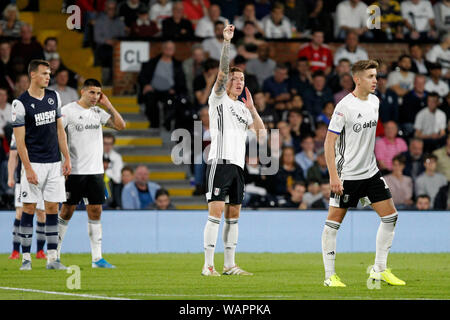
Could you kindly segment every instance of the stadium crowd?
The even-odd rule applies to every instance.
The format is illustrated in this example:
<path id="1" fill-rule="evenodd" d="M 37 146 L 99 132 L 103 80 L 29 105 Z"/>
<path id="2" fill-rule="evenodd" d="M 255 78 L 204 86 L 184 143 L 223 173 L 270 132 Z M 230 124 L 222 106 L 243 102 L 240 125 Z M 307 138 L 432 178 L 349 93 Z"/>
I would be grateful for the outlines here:
<path id="1" fill-rule="evenodd" d="M 353 0 L 287 0 L 283 1 L 191 0 L 179 1 L 157 0 L 98 1 L 82 0 L 73 1 L 65 0 L 64 7 L 76 3 L 83 11 L 84 46 L 92 48 L 95 54 L 95 64 L 103 67 L 103 83 L 111 83 L 112 73 L 113 46 L 123 38 L 152 39 L 163 41 L 161 53 L 142 65 L 137 84 L 139 99 L 153 128 L 192 128 L 193 119 L 202 121 L 203 149 L 207 151 L 209 136 L 208 97 L 217 75 L 225 20 L 237 26 L 230 54 L 234 64 L 245 71 L 245 80 L 267 129 L 279 129 L 280 151 L 270 141 L 258 141 L 260 148 L 269 150 L 269 156 L 279 162 L 279 171 L 274 175 L 263 175 L 265 165 L 258 157 L 248 156 L 245 169 L 246 195 L 243 205 L 247 207 L 327 208 L 330 195 L 329 178 L 323 148 L 328 125 L 337 103 L 354 89 L 350 69 L 354 62 L 368 58 L 368 53 L 358 42 L 409 42 L 409 53 L 401 55 L 392 66 L 380 61 L 376 94 L 380 101 L 375 152 L 379 167 L 391 190 L 396 207 L 400 209 L 449 209 L 450 153 L 450 0 L 435 1 L 419 0 L 398 1 L 392 0 L 367 1 Z M 40 58 L 50 61 L 52 74 L 51 87 L 59 92 L 64 103 L 78 99 L 77 88 L 82 78 L 62 62 L 58 54 L 57 39 L 49 36 L 41 45 L 33 36 L 32 26 L 21 22 L 19 12 L 14 5 L 5 5 L 0 23 L 0 183 L 1 207 L 8 207 L 12 193 L 7 184 L 7 165 L 10 135 L 11 101 L 29 87 L 26 67 L 31 59 Z M 108 133 L 104 135 L 104 164 L 109 208 L 139 209 L 144 208 L 171 208 L 169 194 L 157 184 L 148 180 L 148 168 L 142 165 L 134 169 L 123 164 L 121 157 L 113 148 L 114 136 Z M 277 61 L 266 41 L 271 39 L 297 39 L 303 42 L 294 65 Z M 190 166 L 196 187 L 194 195 L 202 195 L 205 190 L 205 163 Z M 188 59 L 180 61 L 174 57 L 177 44 L 175 40 L 197 40 Z M 380 29 L 368 29 L 366 9 L 373 4 L 379 7 L 381 18 Z M 334 52 L 326 45 L 332 41 L 344 43 Z M 165 113 L 161 124 L 159 112 L 161 104 Z M 424 51 L 423 42 L 431 43 L 430 50 Z"/>

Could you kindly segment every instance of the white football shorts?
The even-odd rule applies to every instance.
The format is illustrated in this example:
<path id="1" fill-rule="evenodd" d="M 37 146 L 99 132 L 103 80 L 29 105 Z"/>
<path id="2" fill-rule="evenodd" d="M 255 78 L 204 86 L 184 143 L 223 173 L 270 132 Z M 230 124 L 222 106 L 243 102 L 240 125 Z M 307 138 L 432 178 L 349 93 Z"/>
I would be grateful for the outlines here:
<path id="1" fill-rule="evenodd" d="M 21 188 L 19 183 L 16 183 L 15 186 L 15 208 L 22 208 L 23 206 L 21 196 Z M 45 207 L 43 199 L 42 200 L 42 196 L 39 201 L 37 203 L 36 209 L 39 210 L 45 211 Z"/>

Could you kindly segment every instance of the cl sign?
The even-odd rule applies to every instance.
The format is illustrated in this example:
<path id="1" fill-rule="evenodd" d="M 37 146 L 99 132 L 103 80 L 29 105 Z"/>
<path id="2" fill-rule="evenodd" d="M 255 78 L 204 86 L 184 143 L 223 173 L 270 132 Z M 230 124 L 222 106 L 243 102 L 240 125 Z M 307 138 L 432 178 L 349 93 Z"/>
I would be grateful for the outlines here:
<path id="1" fill-rule="evenodd" d="M 120 71 L 125 72 L 140 72 L 141 64 L 149 60 L 150 45 L 149 42 L 129 42 L 125 41 L 120 43 Z"/>

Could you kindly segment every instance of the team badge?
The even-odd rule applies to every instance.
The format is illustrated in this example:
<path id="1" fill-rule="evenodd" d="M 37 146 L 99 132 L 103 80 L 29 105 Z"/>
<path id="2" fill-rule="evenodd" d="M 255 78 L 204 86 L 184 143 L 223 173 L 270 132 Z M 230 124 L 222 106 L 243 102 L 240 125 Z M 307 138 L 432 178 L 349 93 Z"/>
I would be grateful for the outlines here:
<path id="1" fill-rule="evenodd" d="M 27 197 L 27 192 L 23 191 L 25 192 L 22 192 L 22 197 L 25 198 Z"/>
<path id="2" fill-rule="evenodd" d="M 214 191 L 214 195 L 217 196 L 218 196 L 220 192 L 220 188 L 215 188 Z"/>
<path id="3" fill-rule="evenodd" d="M 48 101 L 49 104 L 52 105 L 56 102 L 51 98 L 49 98 Z"/>
<path id="4" fill-rule="evenodd" d="M 353 129 L 356 133 L 360 132 L 362 129 L 362 125 L 360 123 L 356 123 L 355 125 L 354 123 Z"/>
<path id="5" fill-rule="evenodd" d="M 78 132 L 82 132 L 84 129 L 84 128 L 83 124 L 76 124 L 75 128 Z"/>
<path id="6" fill-rule="evenodd" d="M 34 110 L 35 108 L 35 104 L 33 103 L 32 102 L 31 106 Z"/>

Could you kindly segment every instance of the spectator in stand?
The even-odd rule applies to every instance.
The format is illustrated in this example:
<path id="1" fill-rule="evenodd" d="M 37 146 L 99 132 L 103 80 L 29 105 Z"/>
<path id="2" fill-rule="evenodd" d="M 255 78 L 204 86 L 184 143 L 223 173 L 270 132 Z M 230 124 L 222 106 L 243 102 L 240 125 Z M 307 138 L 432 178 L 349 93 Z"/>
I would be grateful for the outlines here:
<path id="1" fill-rule="evenodd" d="M 301 152 L 296 154 L 295 156 L 295 160 L 302 170 L 303 174 L 303 176 L 306 176 L 309 168 L 311 168 L 316 160 L 317 156 L 315 152 L 314 151 L 314 140 L 312 136 L 311 135 L 307 135 L 302 138 L 301 143 L 301 147 L 302 151 Z"/>
<path id="2" fill-rule="evenodd" d="M 208 15 L 207 15 L 200 19 L 195 29 L 195 36 L 202 38 L 212 38 L 217 37 L 217 32 L 216 30 L 218 21 L 222 22 L 222 31 L 223 33 L 224 24 L 226 19 L 221 16 L 221 10 L 219 5 L 215 4 L 211 4 L 208 10 Z"/>
<path id="3" fill-rule="evenodd" d="M 211 136 L 209 118 L 208 110 L 208 106 L 204 106 L 206 107 L 202 107 L 198 113 L 199 119 L 202 124 L 201 137 L 197 137 L 198 132 L 194 132 L 195 138 L 201 139 L 202 143 L 202 152 L 199 154 L 194 154 L 194 169 L 195 189 L 192 195 L 201 195 L 205 194 L 205 182 L 206 164 L 205 159 L 208 159 L 209 153 L 209 148 L 207 149 L 211 142 Z"/>
<path id="4" fill-rule="evenodd" d="M 438 109 L 439 101 L 439 95 L 435 92 L 430 92 L 427 97 L 427 107 L 421 110 L 416 116 L 414 125 L 415 133 L 415 137 L 423 139 L 424 143 L 424 152 L 431 152 L 445 144 L 445 131 L 447 127 L 447 121 L 445 113 Z"/>
<path id="5" fill-rule="evenodd" d="M 13 4 L 8 4 L 3 11 L 3 18 L 0 22 L 0 30 L 2 31 L 1 35 L 7 37 L 20 38 L 21 27 L 23 23 L 20 19 L 18 7 Z"/>
<path id="6" fill-rule="evenodd" d="M 350 73 L 345 74 L 341 75 L 340 84 L 343 89 L 340 91 L 334 94 L 333 99 L 334 97 L 334 103 L 337 105 L 341 99 L 348 95 L 349 94 L 353 91 L 354 87 L 353 79 Z"/>
<path id="7" fill-rule="evenodd" d="M 159 34 L 159 30 L 158 26 L 155 21 L 150 20 L 149 13 L 146 5 L 140 6 L 137 14 L 137 18 L 130 26 L 130 37 L 142 38 L 147 37 L 153 37 Z"/>
<path id="8" fill-rule="evenodd" d="M 54 90 L 59 93 L 61 101 L 61 105 L 63 106 L 71 102 L 75 101 L 79 99 L 79 96 L 76 90 L 72 88 L 67 85 L 69 80 L 69 72 L 65 69 L 60 69 L 56 71 L 55 80 L 56 78 L 56 83 L 53 85 L 49 87 L 49 88 Z"/>
<path id="9" fill-rule="evenodd" d="M 421 211 L 433 209 L 431 207 L 431 201 L 429 196 L 425 194 L 424 194 L 417 196 L 416 205 L 416 209 Z"/>
<path id="10" fill-rule="evenodd" d="M 103 135 L 103 142 L 104 158 L 109 159 L 109 167 L 105 170 L 105 174 L 112 180 L 114 187 L 121 183 L 121 171 L 123 167 L 123 163 L 122 156 L 118 152 L 114 150 L 115 138 L 113 134 L 109 132 L 105 132 Z"/>
<path id="11" fill-rule="evenodd" d="M 172 1 L 166 0 L 157 0 L 156 3 L 155 3 L 151 6 L 149 14 L 150 16 L 150 20 L 155 22 L 160 30 L 162 29 L 162 21 L 165 19 L 172 17 L 173 8 L 173 4 Z"/>
<path id="12" fill-rule="evenodd" d="M 287 147 L 294 147 L 294 140 L 291 134 L 291 130 L 289 124 L 285 121 L 279 121 L 276 125 L 277 129 L 279 129 L 280 144 L 280 148 Z"/>
<path id="13" fill-rule="evenodd" d="M 448 125 L 447 132 L 450 132 L 450 91 L 445 98 L 443 100 L 439 107 L 439 109 L 443 111 L 446 115 L 447 121 L 448 121 Z"/>
<path id="14" fill-rule="evenodd" d="M 262 19 L 263 28 L 264 32 L 264 36 L 269 39 L 288 39 L 292 38 L 292 29 L 290 22 L 288 18 L 284 16 L 284 4 L 277 2 L 273 5 L 270 15 L 268 15 Z"/>
<path id="15" fill-rule="evenodd" d="M 165 188 L 161 188 L 156 191 L 155 198 L 155 202 L 149 205 L 147 209 L 154 210 L 175 210 L 176 208 L 171 202 L 170 195 L 169 197 L 169 193 Z"/>
<path id="16" fill-rule="evenodd" d="M 28 24 L 22 24 L 20 31 L 20 40 L 13 45 L 11 52 L 11 57 L 20 57 L 23 59 L 23 63 L 27 66 L 31 60 L 36 59 L 44 59 L 43 49 L 39 42 L 33 37 L 33 31 L 32 27 Z"/>
<path id="17" fill-rule="evenodd" d="M 293 95 L 287 106 L 288 107 L 286 111 L 288 117 L 292 117 L 292 113 L 299 111 L 302 117 L 301 125 L 300 130 L 302 135 L 309 134 L 313 134 L 315 129 L 314 123 L 315 124 L 314 120 L 309 112 L 304 109 L 304 105 L 302 97 L 299 94 Z"/>
<path id="18" fill-rule="evenodd" d="M 270 104 L 281 101 L 285 102 L 290 99 L 289 87 L 288 72 L 288 67 L 282 63 L 278 63 L 275 69 L 274 75 L 266 79 L 263 84 L 262 88 L 265 93 L 266 97 L 266 101 Z"/>
<path id="19" fill-rule="evenodd" d="M 14 90 L 14 85 L 15 75 L 11 57 L 11 44 L 6 41 L 1 41 L 0 44 L 0 87 L 7 88 L 9 94 L 12 99 Z"/>
<path id="20" fill-rule="evenodd" d="M 204 62 L 203 73 L 195 78 L 193 83 L 193 87 L 195 98 L 194 103 L 197 109 L 208 106 L 208 99 L 211 93 L 211 90 L 214 85 L 218 73 L 219 67 L 219 61 L 212 59 L 208 59 Z"/>
<path id="21" fill-rule="evenodd" d="M 414 133 L 414 124 L 416 116 L 418 112 L 427 106 L 427 96 L 428 94 L 425 90 L 426 77 L 423 75 L 417 74 L 414 79 L 414 88 L 405 95 L 403 99 L 403 102 L 399 109 L 399 123 L 404 137 L 411 137 Z"/>
<path id="22" fill-rule="evenodd" d="M 4 139 L 5 137 L 4 127 L 9 123 L 11 123 L 11 111 L 12 113 L 11 105 L 8 101 L 8 93 L 7 89 L 3 88 L 0 88 L 0 138 Z"/>
<path id="23" fill-rule="evenodd" d="M 348 59 L 351 65 L 360 60 L 367 60 L 368 56 L 367 51 L 363 48 L 359 46 L 358 34 L 353 31 L 349 31 L 345 39 L 345 44 L 339 47 L 336 51 L 334 58 L 334 65 L 338 64 L 340 60 L 344 59 Z"/>
<path id="24" fill-rule="evenodd" d="M 311 208 L 314 209 L 328 209 L 329 207 L 329 202 L 331 194 L 331 190 L 330 185 L 328 180 L 320 182 L 320 186 L 321 194 L 321 198 L 312 203 Z"/>
<path id="25" fill-rule="evenodd" d="M 322 148 L 317 151 L 317 155 L 316 160 L 312 166 L 308 169 L 307 174 L 307 180 L 308 184 L 313 181 L 325 181 L 323 180 L 329 181 L 329 174 L 327 166 L 323 148 Z"/>
<path id="26" fill-rule="evenodd" d="M 44 59 L 48 61 L 52 57 L 53 57 L 55 53 L 58 53 L 57 48 L 58 42 L 56 37 L 47 37 L 44 41 L 43 54 L 44 52 Z"/>
<path id="27" fill-rule="evenodd" d="M 259 162 L 258 156 L 252 157 L 246 156 L 246 161 L 244 169 L 245 193 L 243 203 L 243 207 L 254 207 L 256 208 L 264 206 L 268 206 L 270 205 L 269 201 L 273 199 L 267 190 L 273 188 L 273 183 L 271 183 L 273 176 L 266 176 L 262 174 L 263 166 Z"/>
<path id="28" fill-rule="evenodd" d="M 149 8 L 146 8 L 144 3 L 143 3 L 139 0 L 127 0 L 120 3 L 117 8 L 118 16 L 122 19 L 124 23 L 127 28 L 131 28 L 132 24 L 137 20 L 139 12 L 145 8 L 147 12 Z"/>
<path id="29" fill-rule="evenodd" d="M 112 67 L 113 47 L 118 42 L 117 38 L 125 36 L 125 24 L 120 18 L 116 16 L 116 5 L 115 1 L 108 1 L 105 5 L 105 12 L 99 15 L 94 21 L 94 39 L 96 47 L 95 50 L 95 64 L 105 69 L 103 79 L 104 84 L 110 83 L 112 79 L 111 75 Z"/>
<path id="30" fill-rule="evenodd" d="M 258 0 L 253 2 L 255 2 L 255 14 L 257 19 L 260 20 L 269 15 L 270 15 L 272 7 L 272 2 L 274 1 L 266 0 Z"/>
<path id="31" fill-rule="evenodd" d="M 111 202 L 110 205 L 112 208 L 122 209 L 122 196 L 121 198 L 123 187 L 134 180 L 134 171 L 132 167 L 128 166 L 124 166 L 121 171 L 121 182 L 115 189 L 114 187 L 112 191 L 113 193 L 113 197 Z"/>
<path id="32" fill-rule="evenodd" d="M 314 149 L 317 155 L 324 147 L 324 144 L 328 129 L 328 125 L 326 123 L 318 121 L 314 132 Z M 321 180 L 320 178 L 319 181 Z"/>
<path id="33" fill-rule="evenodd" d="M 245 85 L 249 90 L 249 91 L 253 93 L 260 91 L 260 88 L 256 76 L 247 73 L 246 68 L 247 70 L 247 59 L 241 55 L 237 55 L 234 60 L 234 66 L 238 68 L 244 72 Z M 245 92 L 242 92 L 238 99 L 241 100 L 246 97 L 245 96 Z"/>
<path id="34" fill-rule="evenodd" d="M 259 115 L 261 118 L 264 124 L 266 129 L 274 129 L 276 125 L 278 122 L 278 116 L 274 109 L 269 105 L 266 102 L 265 96 L 263 92 L 261 91 L 253 91 L 249 90 L 252 92 L 254 103 Z"/>
<path id="35" fill-rule="evenodd" d="M 290 20 L 291 28 L 292 26 L 293 37 L 298 38 L 302 38 L 302 35 L 306 28 L 308 24 L 308 14 L 306 4 L 304 0 L 284 0 L 285 8 L 285 16 Z"/>
<path id="36" fill-rule="evenodd" d="M 399 70 L 393 71 L 389 74 L 387 86 L 395 92 L 399 97 L 403 97 L 405 95 L 411 90 L 413 89 L 414 85 L 415 74 L 410 71 L 412 66 L 411 57 L 405 54 L 399 57 L 398 62 L 398 66 Z"/>
<path id="37" fill-rule="evenodd" d="M 14 98 L 20 97 L 19 96 L 22 94 L 29 88 L 30 84 L 30 80 L 27 74 L 19 74 L 16 78 L 15 84 L 14 89 L 15 87 Z"/>
<path id="38" fill-rule="evenodd" d="M 243 36 L 238 40 L 236 45 L 238 53 L 243 56 L 247 59 L 254 59 L 258 57 L 257 51 L 259 46 L 265 42 L 263 40 L 256 38 L 256 34 L 257 30 L 253 21 L 245 21 L 243 31 Z"/>
<path id="39" fill-rule="evenodd" d="M 157 184 L 153 182 L 149 181 L 149 171 L 147 167 L 143 165 L 140 165 L 135 169 L 134 180 L 123 187 L 122 194 L 122 208 L 126 210 L 135 210 L 144 209 L 148 208 L 151 204 L 155 202 L 156 197 L 156 193 L 161 187 Z"/>
<path id="40" fill-rule="evenodd" d="M 304 182 L 300 181 L 295 181 L 297 182 L 294 182 L 288 196 L 285 201 L 282 205 L 283 208 L 295 208 L 304 210 L 308 208 L 307 207 L 303 200 L 306 190 L 306 186 Z"/>
<path id="41" fill-rule="evenodd" d="M 418 43 L 413 43 L 409 45 L 409 51 L 412 61 L 412 66 L 410 71 L 416 73 L 427 75 L 429 73 L 427 63 L 424 58 L 423 55 L 423 51 L 421 47 Z"/>
<path id="42" fill-rule="evenodd" d="M 310 208 L 312 204 L 312 203 L 321 198 L 320 185 L 318 180 L 307 181 L 307 191 L 304 195 L 303 200 L 303 204 L 307 207 L 303 209 Z"/>
<path id="43" fill-rule="evenodd" d="M 429 154 L 424 157 L 425 172 L 418 176 L 415 182 L 415 195 L 427 194 L 430 198 L 430 202 L 432 207 L 434 208 L 435 198 L 441 188 L 447 186 L 448 182 L 445 176 L 441 174 L 436 172 L 436 167 L 438 159 L 435 155 Z"/>
<path id="44" fill-rule="evenodd" d="M 446 176 L 447 180 L 450 181 L 450 133 L 448 133 L 446 141 L 446 145 L 434 151 L 433 153 L 437 158 L 438 159 L 437 164 L 436 171 Z"/>
<path id="45" fill-rule="evenodd" d="M 308 24 L 307 29 L 313 29 L 320 28 L 324 30 L 325 34 L 326 41 L 328 42 L 334 39 L 333 35 L 335 26 L 333 22 L 334 20 L 333 16 L 335 15 L 337 1 L 313 0 L 306 0 L 307 9 L 308 15 Z"/>
<path id="46" fill-rule="evenodd" d="M 103 12 L 105 8 L 106 0 L 76 0 L 75 4 L 79 7 L 82 14 L 82 30 L 84 30 L 83 47 L 94 46 L 93 39 L 93 30 L 94 20 Z"/>
<path id="47" fill-rule="evenodd" d="M 327 86 L 331 89 L 333 94 L 337 93 L 343 89 L 340 83 L 341 77 L 344 74 L 351 73 L 351 63 L 349 59 L 345 58 L 341 58 L 338 62 L 335 69 L 328 75 L 327 80 Z"/>
<path id="48" fill-rule="evenodd" d="M 307 89 L 311 87 L 312 79 L 311 73 L 310 71 L 309 62 L 307 57 L 299 57 L 296 63 L 296 68 L 293 73 L 289 78 L 289 86 L 291 95 L 303 94 Z"/>
<path id="49" fill-rule="evenodd" d="M 209 57 L 218 61 L 220 60 L 223 44 L 224 39 L 223 34 L 224 29 L 225 25 L 220 19 L 214 23 L 214 29 L 215 35 L 213 38 L 209 38 L 202 41 L 202 46 L 205 52 L 208 53 Z M 231 60 L 236 57 L 237 53 L 235 46 L 231 42 L 230 46 L 229 59 Z"/>
<path id="50" fill-rule="evenodd" d="M 74 72 L 62 64 L 60 57 L 58 53 L 53 53 L 50 57 L 48 61 L 49 61 L 51 73 L 51 78 L 49 84 L 53 86 L 56 82 L 56 74 L 58 70 L 62 70 L 63 69 L 68 71 L 68 77 L 69 77 L 67 85 L 72 88 L 77 89 L 78 89 L 78 81 L 84 81 L 84 79 Z"/>
<path id="51" fill-rule="evenodd" d="M 399 154 L 407 151 L 408 149 L 406 142 L 401 138 L 397 136 L 398 132 L 398 128 L 397 124 L 393 121 L 389 121 L 384 124 L 384 130 L 385 136 L 375 141 L 375 154 L 377 161 L 378 166 L 382 173 L 387 173 L 392 171 L 392 162 L 394 157 Z"/>
<path id="52" fill-rule="evenodd" d="M 403 174 L 403 171 L 405 167 L 406 159 L 404 155 L 396 155 L 392 160 L 392 173 L 384 176 L 384 178 L 391 192 L 395 206 L 399 209 L 407 209 L 413 205 L 413 181 L 410 177 Z"/>
<path id="53" fill-rule="evenodd" d="M 300 49 L 298 53 L 298 58 L 305 57 L 308 59 L 311 73 L 319 70 L 323 71 L 326 75 L 330 74 L 333 66 L 333 57 L 332 53 L 330 49 L 327 45 L 324 45 L 324 32 L 321 30 L 314 30 L 312 34 L 312 40 L 310 43 L 303 45 Z"/>
<path id="54" fill-rule="evenodd" d="M 438 34 L 437 34 L 435 26 L 435 21 L 434 12 L 431 4 L 429 1 L 421 0 L 409 0 L 401 2 L 401 11 L 405 26 L 408 30 L 408 37 L 413 40 L 437 39 Z"/>
<path id="55" fill-rule="evenodd" d="M 191 48 L 191 57 L 183 61 L 182 65 L 185 76 L 187 89 L 190 100 L 192 103 L 194 100 L 194 95 L 193 84 L 194 80 L 197 76 L 202 75 L 203 71 L 204 71 L 203 66 L 206 59 L 205 57 L 205 53 L 201 45 L 202 44 L 194 44 Z M 177 4 L 173 5 L 176 6 Z"/>
<path id="56" fill-rule="evenodd" d="M 190 39 L 194 38 L 194 30 L 191 21 L 183 17 L 184 13 L 183 2 L 174 2 L 172 9 L 172 16 L 163 20 L 162 23 L 162 38 L 167 40 Z"/>
<path id="57" fill-rule="evenodd" d="M 255 10 L 255 4 L 250 2 L 245 4 L 241 16 L 237 17 L 234 20 L 233 24 L 234 24 L 236 29 L 242 31 L 243 31 L 246 22 L 253 22 L 255 28 L 259 34 L 264 35 L 264 31 L 262 27 L 262 24 L 260 20 L 256 19 Z"/>
<path id="58" fill-rule="evenodd" d="M 367 25 L 368 16 L 367 9 L 367 5 L 363 2 L 359 0 L 346 0 L 341 2 L 337 5 L 335 22 L 336 26 L 335 31 L 335 38 L 342 40 L 346 38 L 348 32 L 354 31 L 358 36 L 362 36 L 369 39 L 373 38 L 373 34 L 368 30 Z"/>
<path id="59" fill-rule="evenodd" d="M 286 196 L 293 190 L 293 186 L 294 182 L 301 181 L 305 181 L 302 170 L 295 161 L 294 147 L 283 147 L 281 156 L 280 161 L 280 168 L 275 177 L 276 194 Z"/>
<path id="60" fill-rule="evenodd" d="M 300 143 L 304 133 L 304 130 L 302 130 L 303 123 L 303 119 L 302 110 L 300 109 L 295 108 L 288 111 L 288 123 L 291 130 L 291 135 L 293 139 L 293 144 L 295 151 L 295 153 L 300 153 L 301 149 Z"/>
<path id="61" fill-rule="evenodd" d="M 210 1 L 208 0 L 183 0 L 184 10 L 184 15 L 187 19 L 191 21 L 194 26 L 196 26 L 199 20 L 203 17 L 208 15 L 208 9 L 210 6 Z"/>
<path id="62" fill-rule="evenodd" d="M 425 171 L 423 153 L 423 140 L 416 138 L 412 138 L 409 142 L 409 146 L 408 151 L 403 153 L 402 155 L 405 156 L 406 161 L 405 164 L 405 168 L 403 171 L 404 174 L 411 177 L 414 181 L 421 173 Z"/>
<path id="63" fill-rule="evenodd" d="M 221 11 L 222 16 L 227 19 L 230 23 L 234 21 L 235 17 L 236 17 L 241 13 L 242 5 L 242 1 L 238 0 L 213 0 L 212 3 L 216 3 L 220 5 Z"/>
<path id="64" fill-rule="evenodd" d="M 260 87 L 262 87 L 264 80 L 268 78 L 273 75 L 276 66 L 276 62 L 270 58 L 270 48 L 268 44 L 264 43 L 258 47 L 257 54 L 258 52 L 258 58 L 249 60 L 247 64 L 247 72 L 256 76 L 258 80 Z"/>
<path id="65" fill-rule="evenodd" d="M 435 18 L 435 24 L 439 35 L 442 36 L 449 32 L 450 32 L 450 0 L 443 0 L 435 3 L 433 7 L 434 14 Z"/>
<path id="66" fill-rule="evenodd" d="M 313 75 L 312 87 L 308 89 L 304 92 L 303 97 L 305 104 L 305 108 L 313 117 L 315 119 L 319 116 L 326 102 L 333 101 L 333 95 L 331 89 L 326 86 L 326 79 L 325 74 L 321 71 L 316 71 Z"/>
<path id="67" fill-rule="evenodd" d="M 375 92 L 376 95 L 379 99 L 379 118 L 383 124 L 390 121 L 398 122 L 399 114 L 398 96 L 395 92 L 387 87 L 387 75 L 379 73 L 377 76 L 377 88 Z"/>
<path id="68" fill-rule="evenodd" d="M 316 118 L 316 122 L 322 122 L 326 124 L 327 125 L 329 125 L 333 113 L 335 108 L 335 105 L 333 101 L 327 101 L 329 102 L 325 102 L 321 114 Z"/>
<path id="69" fill-rule="evenodd" d="M 449 34 L 444 35 L 441 40 L 439 44 L 434 45 L 426 54 L 426 61 L 433 63 L 440 63 L 442 67 L 442 74 L 445 79 L 450 80 L 450 32 Z"/>
<path id="70" fill-rule="evenodd" d="M 428 92 L 437 92 L 440 97 L 441 98 L 445 98 L 449 92 L 449 87 L 446 81 L 443 81 L 441 77 L 442 73 L 442 69 L 440 64 L 436 63 L 431 63 L 429 67 L 430 72 L 430 76 L 428 80 L 426 81 L 425 86 L 425 90 Z"/>
<path id="71" fill-rule="evenodd" d="M 168 99 L 175 99 L 176 95 L 186 93 L 186 89 L 185 78 L 181 62 L 174 58 L 175 48 L 175 44 L 171 41 L 165 41 L 162 45 L 162 53 L 159 55 L 142 64 L 140 73 L 138 79 L 141 88 L 141 93 L 146 106 L 146 114 L 150 122 L 150 128 L 160 128 L 159 117 L 159 109 L 158 102 L 167 102 Z"/>
<path id="72" fill-rule="evenodd" d="M 380 17 L 381 29 L 373 29 L 374 37 L 377 40 L 387 42 L 385 41 L 400 40 L 404 38 L 403 27 L 403 18 L 401 14 L 401 8 L 399 2 L 395 0 L 381 0 L 373 2 L 372 5 L 378 6 L 380 10 Z"/>

